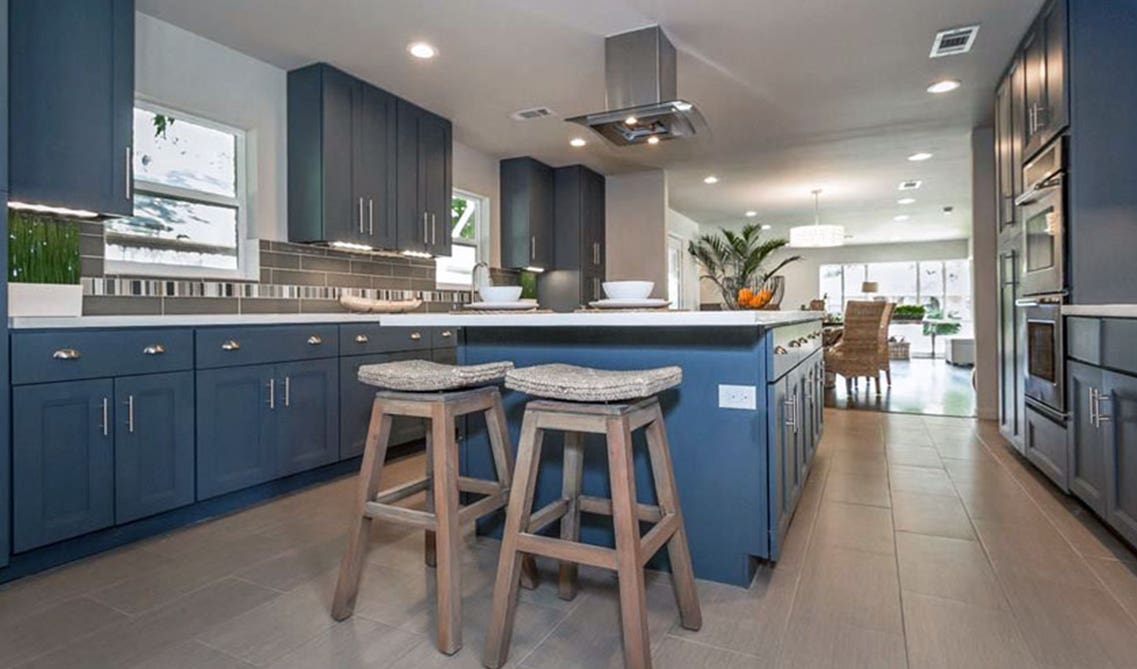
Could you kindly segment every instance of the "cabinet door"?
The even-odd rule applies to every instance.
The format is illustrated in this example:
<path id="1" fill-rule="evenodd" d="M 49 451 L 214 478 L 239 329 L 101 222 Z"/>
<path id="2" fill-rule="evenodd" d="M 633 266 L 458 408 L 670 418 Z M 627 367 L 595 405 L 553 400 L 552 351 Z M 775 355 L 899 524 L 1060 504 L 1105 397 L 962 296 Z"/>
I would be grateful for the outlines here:
<path id="1" fill-rule="evenodd" d="M 14 552 L 21 552 L 110 526 L 114 520 L 113 383 L 104 379 L 16 387 L 13 392 L 13 439 L 12 462 Z"/>
<path id="2" fill-rule="evenodd" d="M 132 215 L 132 138 L 134 91 L 134 5 L 133 0 L 11 0 L 9 8 L 10 99 L 20 101 L 9 108 L 9 140 L 10 190 L 11 200 L 89 210 L 112 215 Z"/>
<path id="3" fill-rule="evenodd" d="M 396 239 L 399 250 L 427 252 L 430 233 L 430 218 L 420 198 L 419 181 L 419 118 L 423 111 L 408 101 L 400 99 L 396 103 L 396 162 L 398 170 L 396 184 Z"/>
<path id="4" fill-rule="evenodd" d="M 1106 488 L 1105 510 L 1107 522 L 1130 542 L 1137 544 L 1137 378 L 1107 371 L 1103 373 L 1104 394 L 1101 411 L 1104 423 Z"/>
<path id="5" fill-rule="evenodd" d="M 278 365 L 276 372 L 276 384 L 279 389 L 274 416 L 276 423 L 278 475 L 288 475 L 338 461 L 339 452 L 338 359 L 326 359 Z"/>
<path id="6" fill-rule="evenodd" d="M 361 217 L 362 208 L 356 195 L 353 170 L 356 82 L 344 73 L 329 67 L 323 67 L 322 159 L 323 165 L 322 179 L 324 228 L 322 241 L 361 241 L 364 223 Z"/>
<path id="7" fill-rule="evenodd" d="M 1063 491 L 1068 491 L 1068 467 L 1069 461 L 1067 427 L 1038 412 L 1029 406 L 1025 412 L 1024 433 L 1023 437 L 1024 447 L 1024 455 L 1041 471 L 1046 475 Z"/>
<path id="8" fill-rule="evenodd" d="M 584 258 L 586 267 L 602 281 L 605 275 L 605 244 L 606 224 L 605 211 L 606 183 L 604 177 L 590 170 L 584 169 L 582 205 L 582 214 L 584 222 L 585 240 Z"/>
<path id="9" fill-rule="evenodd" d="M 363 453 L 376 388 L 358 381 L 358 371 L 361 366 L 400 360 L 425 358 L 426 352 L 403 352 L 391 354 L 377 354 L 340 358 L 340 460 L 358 456 Z M 421 439 L 425 436 L 425 422 L 421 418 L 398 417 L 393 420 L 389 445 L 398 445 Z M 452 362 L 450 356 L 456 356 L 456 349 L 440 349 L 435 352 L 441 354 L 449 352 L 449 356 L 441 355 L 431 357 L 437 362 Z"/>
<path id="10" fill-rule="evenodd" d="M 363 214 L 359 219 L 364 223 L 359 226 L 361 241 L 375 248 L 394 248 L 397 236 L 392 228 L 395 215 L 395 145 L 396 137 L 395 102 L 392 96 L 368 84 L 358 83 L 354 92 L 353 109 L 353 173 L 355 199 L 363 202 Z"/>
<path id="11" fill-rule="evenodd" d="M 1096 400 L 1094 394 L 1102 391 L 1102 371 L 1098 368 L 1071 361 L 1067 361 L 1067 405 L 1072 410 L 1068 426 L 1069 468 L 1069 484 L 1071 492 L 1100 514 L 1104 515 L 1105 487 L 1105 441 L 1102 427 L 1098 427 L 1092 419 Z M 1104 429 L 1108 429 L 1107 422 Z"/>
<path id="12" fill-rule="evenodd" d="M 1066 99 L 1066 60 L 1067 34 L 1067 11 L 1066 0 L 1055 0 L 1041 21 L 1045 35 L 1046 92 L 1044 112 L 1040 116 L 1040 124 L 1044 127 L 1043 145 L 1068 125 L 1068 107 Z"/>
<path id="13" fill-rule="evenodd" d="M 193 372 L 182 372 L 117 378 L 115 382 L 115 476 L 116 522 L 120 524 L 192 503 L 195 497 L 194 383 Z"/>
<path id="14" fill-rule="evenodd" d="M 802 421 L 803 408 L 802 379 L 799 368 L 787 376 L 787 398 L 790 402 L 789 413 L 791 424 L 788 429 L 786 445 L 788 455 L 792 458 L 792 468 L 788 471 L 788 476 L 792 483 L 790 494 L 791 503 L 789 513 L 792 514 L 800 495 L 805 474 L 804 437 Z"/>
<path id="15" fill-rule="evenodd" d="M 1025 79 L 1025 125 L 1023 138 L 1024 148 L 1024 159 L 1029 159 L 1042 145 L 1040 119 L 1047 101 L 1046 90 L 1046 52 L 1045 35 L 1041 24 L 1036 24 L 1024 42 L 1023 55 L 1023 63 Z"/>
<path id="16" fill-rule="evenodd" d="M 1000 427 L 1003 435 L 1017 444 L 1021 436 L 1022 414 L 1022 387 L 1019 344 L 1020 316 L 1016 301 L 1018 297 L 1017 266 L 1017 251 L 1010 250 L 1000 254 L 999 269 L 1000 298 L 998 303 L 999 325 L 999 355 L 998 382 L 1000 398 L 999 413 Z"/>
<path id="17" fill-rule="evenodd" d="M 995 141 L 998 202 L 997 219 L 998 233 L 1002 234 L 1009 229 L 1014 227 L 1016 223 L 1014 197 L 1014 173 L 1021 170 L 1021 166 L 1017 164 L 1012 149 L 1013 145 L 1012 102 L 1011 95 L 1014 79 L 1013 73 L 1008 73 L 1000 84 L 996 92 L 995 119 Z"/>
<path id="18" fill-rule="evenodd" d="M 788 484 L 785 473 L 786 445 L 786 385 L 784 380 L 768 385 L 767 413 L 768 419 L 768 496 L 771 560 L 777 560 L 789 520 Z"/>
<path id="19" fill-rule="evenodd" d="M 279 393 L 271 364 L 206 370 L 196 372 L 197 494 L 199 500 L 205 499 L 267 481 L 276 476 L 275 420 L 277 412 L 281 410 Z"/>
<path id="20" fill-rule="evenodd" d="M 421 207 L 429 217 L 428 230 L 429 234 L 428 249 L 433 255 L 449 256 L 451 249 L 451 130 L 449 121 L 425 111 L 420 113 L 418 120 L 418 185 Z"/>

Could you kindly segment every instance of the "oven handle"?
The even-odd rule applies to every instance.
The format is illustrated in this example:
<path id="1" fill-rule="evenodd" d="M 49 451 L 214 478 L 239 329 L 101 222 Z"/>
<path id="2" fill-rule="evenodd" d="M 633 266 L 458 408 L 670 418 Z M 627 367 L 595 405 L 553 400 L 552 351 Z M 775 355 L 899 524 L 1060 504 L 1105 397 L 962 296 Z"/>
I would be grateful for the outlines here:
<path id="1" fill-rule="evenodd" d="M 1034 299 L 1015 299 L 1015 307 L 1035 307 L 1039 306 L 1039 301 Z"/>
<path id="2" fill-rule="evenodd" d="M 1061 187 L 1064 179 L 1063 174 L 1055 174 L 1036 184 L 1032 188 L 1015 199 L 1014 204 L 1017 206 L 1022 206 L 1030 204 L 1039 199 L 1043 192 L 1055 189 Z"/>

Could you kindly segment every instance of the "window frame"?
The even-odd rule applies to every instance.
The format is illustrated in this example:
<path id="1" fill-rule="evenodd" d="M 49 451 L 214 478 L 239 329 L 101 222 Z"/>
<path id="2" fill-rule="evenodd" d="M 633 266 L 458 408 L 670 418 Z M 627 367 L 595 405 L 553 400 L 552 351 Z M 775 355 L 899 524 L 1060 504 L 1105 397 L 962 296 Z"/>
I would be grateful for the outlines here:
<path id="1" fill-rule="evenodd" d="M 475 264 L 479 262 L 488 262 L 489 256 L 490 219 L 492 202 L 490 197 L 463 188 L 453 187 L 450 199 L 457 197 L 477 201 L 481 210 L 480 214 L 475 221 L 473 241 L 461 239 L 454 237 L 454 226 L 450 230 L 450 241 L 452 247 L 457 246 L 471 247 L 475 249 Z M 470 290 L 472 282 L 472 278 L 464 283 L 447 282 L 439 280 L 438 266 L 444 256 L 436 257 L 436 288 L 442 290 Z"/>
<path id="2" fill-rule="evenodd" d="M 858 296 L 860 291 L 850 290 L 846 277 L 846 269 L 850 267 L 859 267 L 867 280 L 869 269 L 872 265 L 903 263 L 914 263 L 916 267 L 916 304 L 924 304 L 927 297 L 935 297 L 941 302 L 941 308 L 945 308 L 949 297 L 968 297 L 964 295 L 949 294 L 947 286 L 947 268 L 949 263 L 965 263 L 967 271 L 974 272 L 973 258 L 949 258 L 937 260 L 885 261 L 824 263 L 818 266 L 819 287 L 823 280 L 826 268 L 839 267 L 841 280 L 840 311 L 843 311 L 850 298 L 850 292 Z M 924 282 L 922 274 L 924 266 L 938 265 L 942 276 L 942 289 L 933 295 L 924 290 Z M 959 320 L 963 322 L 975 322 L 974 304 L 971 302 L 969 318 Z"/>
<path id="3" fill-rule="evenodd" d="M 230 270 L 163 263 L 151 263 L 106 259 L 104 274 L 170 278 L 255 280 L 259 278 L 259 246 L 248 236 L 249 204 L 248 176 L 254 159 L 248 150 L 249 140 L 246 129 L 213 120 L 142 97 L 136 97 L 133 108 L 156 114 L 161 114 L 234 136 L 235 196 L 231 197 L 149 181 L 135 176 L 131 169 L 132 195 L 140 194 L 195 203 L 235 208 L 237 212 L 236 221 L 237 269 Z M 104 247 L 109 244 L 109 234 L 105 234 Z"/>

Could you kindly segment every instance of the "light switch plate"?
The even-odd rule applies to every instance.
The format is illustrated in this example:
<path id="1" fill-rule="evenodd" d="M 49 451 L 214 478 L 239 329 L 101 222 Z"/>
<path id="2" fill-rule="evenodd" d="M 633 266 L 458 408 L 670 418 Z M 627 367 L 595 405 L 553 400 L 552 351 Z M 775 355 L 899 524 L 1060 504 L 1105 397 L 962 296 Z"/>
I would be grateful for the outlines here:
<path id="1" fill-rule="evenodd" d="M 756 390 L 756 386 L 736 385 L 727 385 L 721 384 L 718 386 L 719 394 L 719 407 L 731 409 L 756 410 L 757 406 Z"/>

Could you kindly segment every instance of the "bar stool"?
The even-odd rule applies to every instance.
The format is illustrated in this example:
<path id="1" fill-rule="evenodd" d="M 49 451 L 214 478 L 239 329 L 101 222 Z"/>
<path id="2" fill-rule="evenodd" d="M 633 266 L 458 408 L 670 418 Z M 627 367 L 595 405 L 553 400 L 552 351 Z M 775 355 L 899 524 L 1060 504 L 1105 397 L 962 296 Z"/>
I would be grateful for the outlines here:
<path id="1" fill-rule="evenodd" d="M 436 566 L 437 646 L 442 653 L 453 654 L 461 648 L 461 527 L 506 505 L 512 476 L 506 419 L 498 389 L 495 385 L 513 365 L 509 362 L 459 366 L 414 360 L 361 366 L 358 375 L 359 381 L 382 389 L 375 395 L 361 468 L 355 519 L 341 566 L 332 608 L 333 619 L 344 620 L 353 614 L 372 520 L 376 518 L 425 530 L 427 566 Z M 389 442 L 392 418 L 396 416 L 425 418 L 431 423 L 427 436 L 427 471 L 425 477 L 380 492 L 378 485 Z M 455 419 L 479 412 L 484 414 L 496 472 L 496 482 L 459 476 L 459 455 L 455 432 Z M 425 511 L 396 506 L 395 502 L 427 490 Z M 482 495 L 477 501 L 461 507 L 458 499 L 461 492 Z M 535 582 L 535 571 L 531 559 L 525 566 L 527 582 Z"/>
<path id="2" fill-rule="evenodd" d="M 559 587 L 561 598 L 570 599 L 576 594 L 576 564 L 585 564 L 617 571 L 625 666 L 636 669 L 651 667 L 645 598 L 644 564 L 666 544 L 682 626 L 695 631 L 701 627 L 701 615 L 675 482 L 663 417 L 656 394 L 679 384 L 683 371 L 678 367 L 631 371 L 606 371 L 561 364 L 550 364 L 508 371 L 505 387 L 547 399 L 530 401 L 525 409 L 517 460 L 519 478 L 511 492 L 495 584 L 492 613 L 482 664 L 497 669 L 507 661 L 524 556 L 539 555 L 560 560 Z M 565 432 L 562 497 L 534 512 L 532 507 L 545 430 Z M 583 434 L 605 434 L 612 495 L 610 500 L 582 495 Z M 633 430 L 645 429 L 658 506 L 637 503 L 632 439 Z M 580 513 L 612 515 L 615 533 L 615 549 L 579 543 Z M 538 535 L 544 527 L 560 519 L 560 539 Z M 654 522 L 654 526 L 641 536 L 639 522 Z"/>

